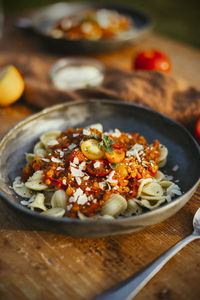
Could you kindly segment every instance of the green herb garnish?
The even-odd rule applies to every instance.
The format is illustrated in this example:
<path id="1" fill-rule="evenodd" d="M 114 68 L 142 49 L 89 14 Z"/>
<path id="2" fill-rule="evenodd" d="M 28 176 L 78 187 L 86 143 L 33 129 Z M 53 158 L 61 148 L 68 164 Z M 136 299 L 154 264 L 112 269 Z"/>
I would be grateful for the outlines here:
<path id="1" fill-rule="evenodd" d="M 100 137 L 95 133 L 93 131 L 91 135 L 96 139 L 100 139 Z"/>
<path id="2" fill-rule="evenodd" d="M 90 160 L 85 162 L 87 163 L 85 164 L 89 164 L 93 162 Z"/>
<path id="3" fill-rule="evenodd" d="M 111 164 L 110 162 L 109 165 L 112 169 L 116 169 L 117 165 L 116 163 Z"/>
<path id="4" fill-rule="evenodd" d="M 99 145 L 104 147 L 107 152 L 112 153 L 113 151 L 113 149 L 112 144 L 115 142 L 109 138 L 110 137 L 104 134 L 102 134 L 102 140 Z"/>

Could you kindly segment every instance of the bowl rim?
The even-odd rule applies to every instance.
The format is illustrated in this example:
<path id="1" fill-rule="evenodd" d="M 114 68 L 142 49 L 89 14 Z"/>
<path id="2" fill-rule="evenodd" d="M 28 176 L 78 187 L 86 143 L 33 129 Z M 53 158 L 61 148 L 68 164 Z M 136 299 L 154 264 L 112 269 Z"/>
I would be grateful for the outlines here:
<path id="1" fill-rule="evenodd" d="M 97 224 L 95 223 L 104 224 L 110 224 L 114 222 L 116 224 L 121 223 L 125 223 L 131 219 L 142 220 L 147 216 L 149 217 L 159 213 L 160 211 L 167 210 L 175 206 L 182 201 L 182 198 L 188 195 L 195 190 L 200 182 L 200 176 L 188 191 L 175 199 L 169 203 L 165 203 L 164 205 L 159 207 L 154 210 L 148 211 L 140 215 L 133 215 L 133 216 L 109 219 L 83 219 L 85 220 L 71 218 L 67 217 L 57 217 L 42 215 L 34 211 L 28 209 L 19 203 L 14 202 L 11 200 L 2 192 L 0 186 L 0 198 L 4 199 L 11 207 L 31 217 L 45 221 L 50 221 L 53 223 L 67 223 L 90 224 Z M 138 104 L 126 102 L 119 100 L 115 100 L 101 99 L 89 98 L 91 99 L 83 99 L 75 101 L 71 101 L 64 103 L 58 104 L 44 109 L 37 113 L 33 114 L 19 122 L 8 130 L 2 137 L 0 140 L 0 151 L 14 131 L 19 129 L 28 123 L 40 117 L 49 113 L 57 110 L 61 108 L 75 105 L 80 105 L 84 103 L 93 103 L 120 105 L 128 107 L 135 107 L 139 109 L 144 109 L 144 110 L 159 116 L 163 118 L 172 124 L 177 126 L 181 128 L 187 135 L 193 143 L 197 150 L 200 156 L 200 147 L 197 142 L 186 128 L 181 124 L 177 121 L 167 116 L 148 107 Z"/>

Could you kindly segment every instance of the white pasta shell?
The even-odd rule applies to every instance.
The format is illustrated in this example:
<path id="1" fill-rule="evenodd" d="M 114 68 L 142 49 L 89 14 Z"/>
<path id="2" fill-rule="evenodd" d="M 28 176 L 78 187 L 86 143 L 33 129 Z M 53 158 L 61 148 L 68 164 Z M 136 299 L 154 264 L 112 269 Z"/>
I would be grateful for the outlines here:
<path id="1" fill-rule="evenodd" d="M 163 172 L 159 171 L 158 171 L 155 178 L 157 182 L 161 181 L 165 179 L 165 176 Z"/>
<path id="2" fill-rule="evenodd" d="M 47 189 L 48 187 L 47 185 L 43 183 L 42 176 L 43 171 L 36 171 L 31 177 L 30 176 L 28 180 L 25 184 L 26 187 L 32 190 L 36 190 L 39 191 Z"/>
<path id="3" fill-rule="evenodd" d="M 160 161 L 158 165 L 160 168 L 164 167 L 166 165 L 167 159 L 163 159 L 165 160 Z"/>
<path id="4" fill-rule="evenodd" d="M 137 202 L 138 204 L 151 210 L 152 210 L 158 207 L 164 202 L 165 202 L 165 197 L 161 197 L 163 198 L 158 201 L 152 204 L 151 202 L 145 199 L 139 200 L 137 200 Z"/>
<path id="5" fill-rule="evenodd" d="M 162 196 L 163 194 L 163 190 L 161 186 L 159 186 L 161 185 L 155 182 L 151 182 L 151 183 L 145 185 L 142 189 L 142 193 L 152 196 Z"/>
<path id="6" fill-rule="evenodd" d="M 103 128 L 102 124 L 98 123 L 94 123 L 96 124 L 93 124 L 89 126 L 86 127 L 86 129 L 90 129 L 88 128 L 99 130 L 97 131 L 103 132 Z"/>
<path id="7" fill-rule="evenodd" d="M 146 178 L 148 179 L 144 179 L 142 180 L 138 189 L 137 198 L 139 198 L 143 188 L 145 185 L 153 181 L 153 179 L 151 178 Z"/>
<path id="8" fill-rule="evenodd" d="M 162 161 L 166 159 L 168 154 L 168 150 L 164 145 L 160 144 L 159 146 L 160 156 L 159 160 Z"/>
<path id="9" fill-rule="evenodd" d="M 67 201 L 67 197 L 68 199 L 67 195 L 64 190 L 58 189 L 60 190 L 55 191 L 55 192 L 52 197 L 51 202 L 52 207 L 54 208 L 58 207 L 56 208 L 62 208 L 66 209 Z"/>
<path id="10" fill-rule="evenodd" d="M 43 144 L 41 143 L 43 142 L 40 142 L 36 143 L 36 144 L 33 151 L 35 155 L 39 156 L 40 157 L 44 157 L 47 153 L 47 151 L 45 149 Z"/>
<path id="11" fill-rule="evenodd" d="M 142 193 L 141 195 L 141 199 L 149 200 L 154 201 L 158 201 L 162 199 L 165 199 L 165 196 L 150 196 Z"/>
<path id="12" fill-rule="evenodd" d="M 44 204 L 45 198 L 44 194 L 40 193 L 37 193 L 33 201 L 33 203 L 32 201 L 29 205 L 30 208 L 34 210 L 34 208 L 37 208 L 42 210 L 45 211 L 47 210 L 46 206 Z"/>
<path id="13" fill-rule="evenodd" d="M 29 165 L 32 161 L 33 163 L 34 158 L 35 160 L 35 155 L 32 153 L 26 153 L 26 161 Z"/>
<path id="14" fill-rule="evenodd" d="M 51 131 L 53 132 L 49 132 L 44 134 L 40 137 L 40 140 L 45 147 L 45 148 L 48 147 L 48 142 L 51 140 L 56 140 L 56 139 L 60 134 L 62 132 L 58 131 Z"/>
<path id="15" fill-rule="evenodd" d="M 45 215 L 57 217 L 61 217 L 64 216 L 65 212 L 65 209 L 61 208 L 50 208 L 52 209 L 47 209 L 47 210 L 41 213 L 41 215 Z"/>
<path id="16" fill-rule="evenodd" d="M 81 213 L 79 210 L 77 214 L 79 218 L 79 219 L 83 220 L 90 219 L 90 218 L 86 216 L 82 213 Z"/>
<path id="17" fill-rule="evenodd" d="M 135 200 L 137 199 L 129 199 L 127 202 L 127 208 L 122 214 L 125 216 L 130 216 L 134 214 L 141 214 L 142 212 L 142 208 L 137 204 Z"/>
<path id="18" fill-rule="evenodd" d="M 24 198 L 31 198 L 31 197 L 33 194 L 33 192 L 25 186 L 24 182 L 22 182 L 19 178 L 17 179 L 13 182 L 13 188 L 17 195 L 18 195 Z"/>
<path id="19" fill-rule="evenodd" d="M 115 217 L 119 215 L 125 211 L 127 207 L 127 202 L 125 198 L 120 195 L 116 194 L 112 194 L 108 200 L 106 201 L 102 207 L 101 212 L 102 215 L 108 215 L 113 216 Z"/>
<path id="20" fill-rule="evenodd" d="M 166 181 L 161 181 L 160 184 L 163 188 L 167 188 L 173 184 L 173 182 L 169 181 L 164 180 Z"/>
<path id="21" fill-rule="evenodd" d="M 45 201 L 45 205 L 49 205 L 47 206 L 51 205 L 51 200 L 54 193 L 54 189 L 53 191 L 47 189 L 47 190 L 44 191 Z"/>

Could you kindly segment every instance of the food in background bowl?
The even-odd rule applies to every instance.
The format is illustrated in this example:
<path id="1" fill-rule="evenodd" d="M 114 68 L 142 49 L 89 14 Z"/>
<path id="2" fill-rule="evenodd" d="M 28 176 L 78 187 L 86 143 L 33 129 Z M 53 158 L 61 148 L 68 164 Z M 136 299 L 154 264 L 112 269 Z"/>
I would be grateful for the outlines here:
<path id="1" fill-rule="evenodd" d="M 66 38 L 70 40 L 80 40 L 84 39 L 91 40 L 108 39 L 116 37 L 122 33 L 127 31 L 133 28 L 133 24 L 131 20 L 128 16 L 121 14 L 114 10 L 104 9 L 92 9 L 90 10 L 82 11 L 76 14 L 67 16 L 58 21 L 53 28 L 49 31 L 49 35 L 56 38 Z"/>
<path id="2" fill-rule="evenodd" d="M 117 129 L 107 132 L 103 132 L 103 128 L 101 124 L 95 124 L 85 128 L 80 128 L 76 129 L 70 128 L 66 131 L 54 131 L 43 134 L 35 146 L 32 153 L 26 153 L 27 164 L 22 171 L 21 176 L 16 178 L 13 184 L 14 192 L 29 200 L 22 200 L 20 204 L 28 206 L 31 210 L 35 210 L 44 215 L 49 215 L 59 217 L 66 216 L 83 219 L 92 218 L 115 218 L 119 216 L 130 216 L 136 214 L 140 214 L 145 210 L 153 210 L 165 202 L 170 202 L 175 195 L 182 195 L 178 186 L 158 169 L 166 164 L 168 149 L 156 140 L 150 146 L 144 138 L 137 133 L 129 133 L 121 132 Z"/>

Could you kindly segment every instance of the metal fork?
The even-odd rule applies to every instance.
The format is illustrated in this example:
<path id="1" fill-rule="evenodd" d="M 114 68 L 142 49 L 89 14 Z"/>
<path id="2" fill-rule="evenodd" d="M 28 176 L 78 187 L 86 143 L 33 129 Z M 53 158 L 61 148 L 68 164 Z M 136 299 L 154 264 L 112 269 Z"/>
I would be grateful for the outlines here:
<path id="1" fill-rule="evenodd" d="M 118 300 L 130 300 L 134 298 L 137 294 L 153 277 L 157 273 L 158 273 L 163 266 L 179 251 L 185 246 L 192 241 L 200 238 L 200 207 L 195 214 L 193 220 L 193 229 L 194 227 L 193 233 L 185 238 L 179 242 L 146 267 L 140 271 L 134 274 L 122 282 L 94 298 L 92 300 L 109 300 L 113 299 Z"/>

